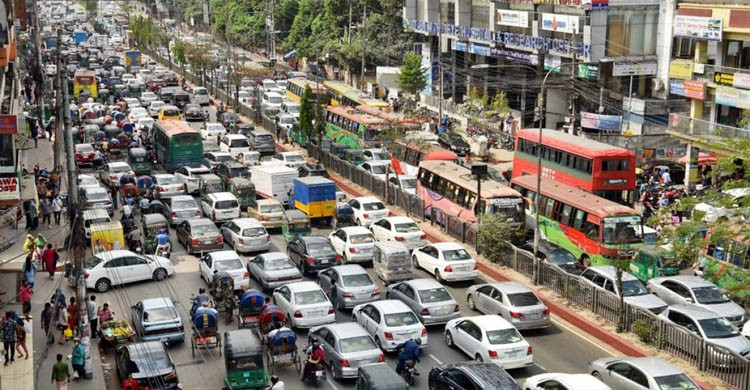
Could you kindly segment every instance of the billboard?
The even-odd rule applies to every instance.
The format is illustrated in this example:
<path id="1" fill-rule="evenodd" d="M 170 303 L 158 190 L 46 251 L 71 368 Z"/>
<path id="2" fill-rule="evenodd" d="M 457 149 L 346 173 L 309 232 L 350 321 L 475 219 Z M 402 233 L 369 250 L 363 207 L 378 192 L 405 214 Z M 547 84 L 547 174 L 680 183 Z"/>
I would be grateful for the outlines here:
<path id="1" fill-rule="evenodd" d="M 496 10 L 496 24 L 504 26 L 517 27 L 525 28 L 529 27 L 529 16 L 528 12 L 523 11 L 503 10 Z"/>
<path id="2" fill-rule="evenodd" d="M 18 128 L 17 119 L 17 115 L 0 115 L 0 135 L 12 135 L 17 133 Z"/>
<path id="3" fill-rule="evenodd" d="M 722 36 L 723 20 L 720 18 L 700 17 L 680 15 L 676 15 L 674 21 L 673 37 L 717 41 L 722 41 Z"/>
<path id="4" fill-rule="evenodd" d="M 15 173 L 0 173 L 0 200 L 16 200 L 20 199 L 20 189 L 19 180 Z"/>
<path id="5" fill-rule="evenodd" d="M 553 14 L 543 13 L 542 16 L 542 29 L 545 30 L 566 33 L 571 33 L 575 34 L 579 33 L 579 17 L 574 15 Z"/>

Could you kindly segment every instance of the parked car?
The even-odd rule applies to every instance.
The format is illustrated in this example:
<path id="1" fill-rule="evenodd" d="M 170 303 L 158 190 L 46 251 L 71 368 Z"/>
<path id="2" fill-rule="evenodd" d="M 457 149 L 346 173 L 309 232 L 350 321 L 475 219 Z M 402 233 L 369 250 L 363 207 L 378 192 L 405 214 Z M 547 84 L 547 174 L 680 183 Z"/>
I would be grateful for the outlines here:
<path id="1" fill-rule="evenodd" d="M 552 325 L 549 308 L 543 304 L 536 294 L 530 289 L 522 284 L 514 281 L 508 281 L 474 285 L 469 287 L 466 292 L 467 301 L 470 309 L 479 311 L 486 314 L 500 315 L 519 330 L 528 329 L 544 328 Z"/>
<path id="2" fill-rule="evenodd" d="M 257 208 L 248 207 L 248 216 L 259 220 L 266 229 L 276 228 L 280 228 L 282 224 L 282 220 L 284 212 L 284 207 L 280 202 L 274 199 L 258 199 L 256 203 L 257 204 Z"/>
<path id="3" fill-rule="evenodd" d="M 202 106 L 210 105 L 208 90 L 204 87 L 193 87 L 193 102 Z"/>
<path id="4" fill-rule="evenodd" d="M 151 389 L 170 390 L 183 388 L 179 381 L 175 365 L 164 344 L 160 341 L 148 341 L 125 344 L 118 347 L 115 354 L 115 363 L 118 375 L 122 381 L 131 377 L 141 386 L 150 388 Z"/>
<path id="5" fill-rule="evenodd" d="M 337 229 L 329 234 L 328 238 L 337 254 L 342 257 L 342 263 L 359 262 L 371 262 L 375 238 L 369 230 L 360 226 L 352 226 L 350 227 L 344 227 Z"/>
<path id="6" fill-rule="evenodd" d="M 731 322 L 737 327 L 741 327 L 747 319 L 744 308 L 731 300 L 715 285 L 709 281 L 701 277 L 685 275 L 675 275 L 677 276 L 662 277 L 650 279 L 647 283 L 647 288 L 662 299 L 668 304 L 672 305 L 681 304 L 690 304 L 702 307 L 713 311 L 722 316 Z"/>
<path id="7" fill-rule="evenodd" d="M 532 376 L 525 380 L 523 390 L 553 389 L 558 390 L 576 390 L 580 389 L 593 390 L 611 390 L 611 388 L 600 380 L 588 374 L 552 373 L 545 373 Z"/>
<path id="8" fill-rule="evenodd" d="M 371 224 L 369 228 L 377 241 L 396 241 L 402 243 L 407 249 L 412 250 L 419 248 L 425 245 L 426 235 L 415 221 L 408 217 L 398 216 L 384 218 L 376 221 Z"/>
<path id="9" fill-rule="evenodd" d="M 174 269 L 170 260 L 164 257 L 149 255 L 141 255 L 125 250 L 111 250 L 113 251 L 102 252 L 85 259 L 83 263 L 83 271 L 86 276 L 85 280 L 86 288 L 93 289 L 101 293 L 108 291 L 111 287 L 147 280 L 161 281 L 174 274 Z"/>
<path id="10" fill-rule="evenodd" d="M 496 315 L 483 315 L 472 317 L 463 317 L 451 320 L 446 324 L 445 331 L 446 344 L 450 347 L 460 349 L 468 356 L 478 361 L 492 362 L 505 369 L 523 368 L 534 364 L 532 347 L 523 337 L 513 325 L 503 318 Z"/>
<path id="11" fill-rule="evenodd" d="M 285 165 L 296 169 L 301 166 L 306 164 L 304 157 L 298 152 L 279 152 L 274 155 L 273 158 L 276 161 L 282 162 Z"/>
<path id="12" fill-rule="evenodd" d="M 440 242 L 426 245 L 413 251 L 412 256 L 414 266 L 421 268 L 434 275 L 438 281 L 454 281 L 473 280 L 479 276 L 478 264 L 468 251 L 459 244 L 454 242 Z"/>
<path id="13" fill-rule="evenodd" d="M 96 152 L 94 148 L 91 144 L 86 143 L 84 144 L 75 144 L 75 162 L 77 166 L 88 165 L 93 165 Z"/>
<path id="14" fill-rule="evenodd" d="M 326 237 L 320 236 L 303 236 L 301 237 L 296 237 L 287 244 L 287 253 L 292 260 L 296 263 L 303 275 L 331 267 L 341 262 L 341 258 L 335 251 Z"/>
<path id="15" fill-rule="evenodd" d="M 382 181 L 386 181 L 387 171 L 391 175 L 396 175 L 390 167 L 390 161 L 368 161 L 361 163 L 358 167 L 366 172 L 370 175 L 373 176 Z"/>
<path id="16" fill-rule="evenodd" d="M 236 197 L 232 193 L 226 192 L 209 193 L 201 199 L 201 207 L 205 216 L 209 218 L 214 222 L 221 222 L 241 217 L 240 216 L 240 212 L 239 203 Z"/>
<path id="17" fill-rule="evenodd" d="M 465 156 L 471 152 L 471 148 L 469 144 L 464 140 L 462 136 L 456 133 L 446 132 L 438 135 L 438 144 L 455 153 L 460 156 Z"/>
<path id="18" fill-rule="evenodd" d="M 236 251 L 241 253 L 267 251 L 270 247 L 270 235 L 262 224 L 256 218 L 236 218 L 224 224 L 220 229 L 225 241 Z"/>
<path id="19" fill-rule="evenodd" d="M 303 276 L 287 254 L 280 252 L 266 252 L 258 255 L 250 259 L 247 264 L 248 271 L 252 277 L 256 279 L 264 290 L 269 290 L 286 284 L 304 280 Z"/>
<path id="20" fill-rule="evenodd" d="M 224 248 L 223 238 L 220 233 L 214 222 L 206 218 L 198 218 L 184 221 L 178 225 L 176 231 L 178 242 L 184 246 L 189 254 L 200 253 L 199 252 L 220 250 Z"/>
<path id="21" fill-rule="evenodd" d="M 115 187 L 119 186 L 119 181 L 122 176 L 125 175 L 135 176 L 135 174 L 131 168 L 127 163 L 120 161 L 116 161 L 105 164 L 104 168 L 100 171 L 99 176 L 102 183 L 110 187 L 116 186 Z"/>
<path id="22" fill-rule="evenodd" d="M 164 206 L 164 216 L 169 221 L 170 225 L 174 226 L 180 224 L 182 221 L 192 219 L 201 218 L 201 210 L 193 197 L 189 195 L 176 195 L 176 196 L 160 199 L 160 200 Z"/>
<path id="23" fill-rule="evenodd" d="M 318 273 L 317 282 L 325 291 L 330 291 L 335 284 L 336 288 L 336 295 L 330 298 L 334 299 L 335 308 L 341 310 L 351 308 L 359 304 L 375 301 L 380 299 L 381 290 L 369 275 L 366 270 L 359 265 L 355 264 L 348 264 L 346 265 L 339 265 L 323 270 Z"/>
<path id="24" fill-rule="evenodd" d="M 273 296 L 274 301 L 286 314 L 288 320 L 290 321 L 289 326 L 295 328 L 310 328 L 319 325 L 332 323 L 336 321 L 333 307 L 326 295 L 319 285 L 311 281 L 300 281 L 302 282 L 289 283 L 275 289 Z"/>
<path id="25" fill-rule="evenodd" d="M 701 389 L 684 371 L 659 358 L 651 357 L 608 357 L 595 360 L 590 363 L 588 371 L 591 375 L 613 388 L 619 390 L 640 390 L 644 389 L 653 390 L 671 389 L 692 390 L 697 390 Z"/>
<path id="26" fill-rule="evenodd" d="M 685 328 L 691 333 L 700 337 L 708 343 L 722 347 L 742 356 L 746 359 L 750 358 L 750 341 L 739 331 L 740 330 L 725 318 L 711 310 L 699 306 L 679 304 L 668 307 L 658 315 L 669 322 Z M 717 353 L 710 353 L 709 359 L 712 364 L 723 365 L 722 357 Z"/>
<path id="27" fill-rule="evenodd" d="M 310 335 L 317 337 L 323 349 L 331 375 L 334 379 L 347 378 L 357 378 L 359 366 L 385 361 L 385 355 L 375 344 L 366 331 L 359 324 L 349 322 L 321 326 L 310 330 Z"/>
<path id="28" fill-rule="evenodd" d="M 460 316 L 460 310 L 459 306 L 444 286 L 432 279 L 414 279 L 387 286 L 386 299 L 397 299 L 402 301 L 410 307 L 424 325 L 432 325 L 445 323 Z"/>
<path id="29" fill-rule="evenodd" d="M 411 195 L 416 195 L 417 179 L 415 176 L 409 175 L 398 175 L 392 174 L 389 179 L 389 183 L 407 193 Z"/>
<path id="30" fill-rule="evenodd" d="M 427 347 L 428 341 L 428 335 L 427 330 L 414 313 L 406 304 L 399 300 L 380 300 L 355 306 L 352 311 L 353 320 L 363 327 L 374 340 L 376 345 L 385 352 L 395 352 L 397 346 L 411 339 L 421 338 L 421 348 Z"/>
<path id="31" fill-rule="evenodd" d="M 657 314 L 663 311 L 668 306 L 663 300 L 655 295 L 651 294 L 642 282 L 629 273 L 622 272 L 622 294 L 626 303 L 651 311 Z M 616 280 L 616 269 L 612 266 L 603 265 L 605 266 L 590 266 L 580 274 L 579 282 L 596 290 L 619 297 L 620 293 Z"/>
<path id="32" fill-rule="evenodd" d="M 200 177 L 211 173 L 210 169 L 204 166 L 196 167 L 185 166 L 178 168 L 173 175 L 182 182 L 185 188 L 185 191 L 190 194 L 197 194 L 200 187 Z"/>
<path id="33" fill-rule="evenodd" d="M 183 322 L 173 301 L 168 297 L 156 297 L 140 300 L 131 307 L 131 319 L 136 331 L 141 341 L 161 341 L 166 339 L 170 343 L 180 343 L 184 341 L 185 337 L 185 331 Z"/>
<path id="34" fill-rule="evenodd" d="M 185 188 L 183 182 L 174 175 L 172 174 L 156 174 L 152 176 L 153 178 L 153 187 L 158 195 L 159 198 L 181 195 L 185 194 Z"/>
<path id="35" fill-rule="evenodd" d="M 213 275 L 217 272 L 226 272 L 232 277 L 235 290 L 241 290 L 249 287 L 249 273 L 244 265 L 241 257 L 233 250 L 221 250 L 217 251 L 212 251 L 201 256 L 199 260 L 199 269 L 200 277 L 206 281 L 211 286 L 213 282 Z"/>
<path id="36" fill-rule="evenodd" d="M 486 362 L 465 361 L 467 362 L 450 363 L 434 366 L 431 370 L 428 377 L 429 388 L 436 390 L 469 390 L 488 389 L 521 390 L 514 378 L 503 369 L 494 363 Z"/>
<path id="37" fill-rule="evenodd" d="M 89 188 L 102 188 L 99 182 L 94 175 L 86 174 L 77 174 L 78 182 L 78 190 L 80 194 L 84 189 Z"/>
<path id="38" fill-rule="evenodd" d="M 370 196 L 370 197 L 364 196 L 366 197 L 357 197 L 349 200 L 348 203 L 353 208 L 355 221 L 362 226 L 369 227 L 370 224 L 375 221 L 387 217 L 390 213 L 390 211 L 378 198 Z"/>

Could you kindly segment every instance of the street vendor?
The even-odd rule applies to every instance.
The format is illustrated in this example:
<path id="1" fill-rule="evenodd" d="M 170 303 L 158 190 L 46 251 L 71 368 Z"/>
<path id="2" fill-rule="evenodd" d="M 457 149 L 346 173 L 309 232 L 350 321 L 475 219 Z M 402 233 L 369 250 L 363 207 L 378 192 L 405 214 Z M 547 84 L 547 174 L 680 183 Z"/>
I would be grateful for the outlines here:
<path id="1" fill-rule="evenodd" d="M 98 322 L 100 325 L 107 321 L 109 321 L 113 319 L 113 314 L 109 308 L 109 304 L 108 303 L 104 303 L 102 307 L 98 309 L 98 316 L 99 320 Z"/>

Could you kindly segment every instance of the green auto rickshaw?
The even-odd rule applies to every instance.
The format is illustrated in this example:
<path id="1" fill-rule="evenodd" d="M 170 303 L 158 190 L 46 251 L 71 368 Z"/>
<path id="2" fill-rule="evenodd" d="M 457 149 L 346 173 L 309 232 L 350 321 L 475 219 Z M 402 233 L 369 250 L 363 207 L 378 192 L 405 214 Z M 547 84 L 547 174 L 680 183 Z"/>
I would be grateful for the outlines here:
<path id="1" fill-rule="evenodd" d="M 160 230 L 164 228 L 167 233 L 169 230 L 169 223 L 164 215 L 153 213 L 151 214 L 144 214 L 142 217 L 142 230 L 144 243 L 143 248 L 145 254 L 154 254 L 157 246 L 156 241 L 156 236 L 160 234 Z"/>
<path id="2" fill-rule="evenodd" d="M 356 386 L 356 390 L 405 390 L 409 389 L 409 384 L 392 368 L 385 363 L 375 363 L 359 366 Z"/>
<path id="3" fill-rule="evenodd" d="M 639 248 L 634 255 L 629 265 L 629 272 L 644 282 L 656 277 L 673 276 L 679 274 L 679 265 L 671 252 L 661 247 L 647 245 Z"/>
<path id="4" fill-rule="evenodd" d="M 308 216 L 300 210 L 292 209 L 294 210 L 285 210 L 282 219 L 282 233 L 286 242 L 290 242 L 293 238 L 298 237 L 307 236 L 311 234 L 311 229 L 310 220 Z"/>
<path id="5" fill-rule="evenodd" d="M 137 175 L 149 175 L 151 172 L 151 163 L 148 152 L 144 148 L 130 148 L 128 151 L 128 163 L 135 173 Z"/>
<path id="6" fill-rule="evenodd" d="M 264 368 L 263 355 L 263 345 L 258 335 L 254 330 L 248 329 L 241 329 L 224 332 L 224 353 L 226 372 L 226 376 L 224 380 L 224 390 L 266 389 L 268 385 L 268 377 Z"/>
<path id="7" fill-rule="evenodd" d="M 257 208 L 255 185 L 248 179 L 238 177 L 236 178 L 232 178 L 226 182 L 226 192 L 230 192 L 238 199 L 241 210 L 247 210 L 248 207 Z"/>

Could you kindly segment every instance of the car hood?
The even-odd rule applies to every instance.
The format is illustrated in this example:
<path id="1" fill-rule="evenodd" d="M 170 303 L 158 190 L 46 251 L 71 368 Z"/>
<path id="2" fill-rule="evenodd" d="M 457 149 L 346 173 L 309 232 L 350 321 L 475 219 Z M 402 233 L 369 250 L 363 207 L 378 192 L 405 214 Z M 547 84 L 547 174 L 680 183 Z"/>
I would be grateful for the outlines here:
<path id="1" fill-rule="evenodd" d="M 624 301 L 629 304 L 650 310 L 667 307 L 667 304 L 663 300 L 655 295 L 651 294 L 646 294 L 638 296 L 624 297 Z"/>
<path id="2" fill-rule="evenodd" d="M 715 345 L 723 347 L 740 354 L 744 356 L 746 354 L 750 351 L 750 342 L 745 336 L 740 334 L 740 335 L 732 337 L 726 338 L 717 338 L 706 340 Z"/>
<path id="3" fill-rule="evenodd" d="M 713 304 L 705 304 L 699 305 L 705 308 L 713 311 L 722 316 L 727 317 L 733 317 L 742 316 L 745 314 L 745 310 L 740 306 L 734 302 L 728 300 L 728 302 Z"/>
<path id="4" fill-rule="evenodd" d="M 300 275 L 299 271 L 295 268 L 290 268 L 286 269 L 277 270 L 269 271 L 265 271 L 266 274 L 270 277 L 274 278 L 278 278 L 291 277 Z"/>

